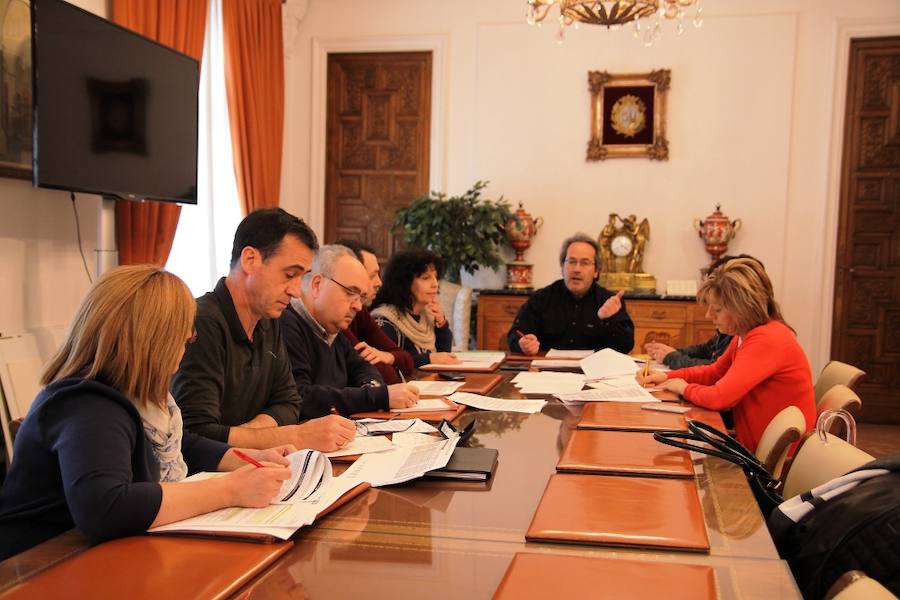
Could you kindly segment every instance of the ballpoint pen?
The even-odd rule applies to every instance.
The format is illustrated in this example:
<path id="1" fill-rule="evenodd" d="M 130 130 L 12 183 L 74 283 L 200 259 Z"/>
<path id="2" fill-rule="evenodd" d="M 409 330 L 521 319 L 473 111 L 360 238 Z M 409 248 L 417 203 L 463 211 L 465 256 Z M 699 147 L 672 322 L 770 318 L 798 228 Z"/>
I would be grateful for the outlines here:
<path id="1" fill-rule="evenodd" d="M 238 449 L 233 449 L 234 454 L 240 459 L 258 468 L 262 468 L 265 466 L 259 462 Z"/>

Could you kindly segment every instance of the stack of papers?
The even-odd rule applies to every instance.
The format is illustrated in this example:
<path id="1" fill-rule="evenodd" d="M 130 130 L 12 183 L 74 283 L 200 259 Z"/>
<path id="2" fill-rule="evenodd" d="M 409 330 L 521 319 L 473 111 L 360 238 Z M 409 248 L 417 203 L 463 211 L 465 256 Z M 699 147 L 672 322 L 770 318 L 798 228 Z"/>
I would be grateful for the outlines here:
<path id="1" fill-rule="evenodd" d="M 456 403 L 484 410 L 528 413 L 529 414 L 540 412 L 547 402 L 543 400 L 509 399 L 500 399 L 471 393 L 457 392 L 449 398 Z"/>
<path id="2" fill-rule="evenodd" d="M 594 353 L 593 350 L 568 350 L 550 349 L 546 354 L 546 359 L 572 359 L 577 360 L 585 358 Z"/>
<path id="3" fill-rule="evenodd" d="M 608 348 L 599 351 L 587 357 L 580 360 L 580 364 L 585 376 L 589 379 L 600 379 L 628 375 L 634 376 L 638 369 L 636 364 L 632 357 Z"/>
<path id="4" fill-rule="evenodd" d="M 585 376 L 578 373 L 566 373 L 544 371 L 540 372 L 519 372 L 511 381 L 519 390 L 523 394 L 553 394 L 579 391 L 584 387 Z"/>
<path id="5" fill-rule="evenodd" d="M 541 370 L 556 370 L 581 371 L 579 359 L 534 359 L 530 364 L 531 367 Z"/>
<path id="6" fill-rule="evenodd" d="M 441 398 L 435 399 L 421 399 L 413 406 L 405 408 L 393 408 L 389 409 L 389 412 L 394 413 L 417 412 L 437 412 L 450 410 L 454 408 Z"/>
<path id="7" fill-rule="evenodd" d="M 460 436 L 456 435 L 448 439 L 439 440 L 426 444 L 398 447 L 389 452 L 363 455 L 342 475 L 357 481 L 365 481 L 376 487 L 404 482 L 420 477 L 429 471 L 445 467 L 459 441 Z"/>

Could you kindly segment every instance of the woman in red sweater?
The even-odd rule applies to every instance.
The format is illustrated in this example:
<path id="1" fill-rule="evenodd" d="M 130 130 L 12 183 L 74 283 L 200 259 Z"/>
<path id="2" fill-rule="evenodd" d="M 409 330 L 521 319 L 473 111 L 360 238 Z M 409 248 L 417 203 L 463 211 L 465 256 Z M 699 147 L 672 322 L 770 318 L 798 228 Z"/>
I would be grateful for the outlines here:
<path id="1" fill-rule="evenodd" d="M 735 259 L 716 269 L 698 291 L 698 301 L 707 307 L 707 315 L 721 332 L 735 336 L 725 352 L 714 364 L 674 370 L 667 373 L 653 372 L 645 377 L 638 372 L 638 381 L 644 384 L 656 384 L 665 389 L 678 393 L 693 404 L 714 410 L 733 409 L 736 438 L 751 451 L 755 451 L 764 430 L 775 415 L 788 406 L 797 406 L 805 415 L 807 430 L 815 425 L 816 412 L 811 373 L 806 357 L 793 332 L 785 323 L 775 300 L 771 282 L 759 263 L 751 259 Z"/>

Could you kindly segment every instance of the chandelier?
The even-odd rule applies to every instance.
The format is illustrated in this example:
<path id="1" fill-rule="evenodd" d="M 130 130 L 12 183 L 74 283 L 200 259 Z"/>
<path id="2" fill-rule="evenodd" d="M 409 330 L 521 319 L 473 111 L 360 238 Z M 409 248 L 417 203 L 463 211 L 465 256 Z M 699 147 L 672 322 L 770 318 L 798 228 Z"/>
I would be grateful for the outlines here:
<path id="1" fill-rule="evenodd" d="M 564 43 L 566 35 L 566 28 L 573 25 L 577 29 L 580 23 L 600 25 L 615 29 L 632 22 L 634 38 L 643 38 L 644 46 L 650 46 L 662 36 L 661 24 L 664 20 L 676 22 L 676 30 L 679 35 L 683 33 L 686 9 L 692 6 L 696 7 L 692 21 L 695 28 L 702 26 L 702 10 L 699 0 L 526 0 L 526 20 L 529 25 L 540 25 L 549 15 L 554 5 L 558 7 L 558 24 L 557 43 Z"/>

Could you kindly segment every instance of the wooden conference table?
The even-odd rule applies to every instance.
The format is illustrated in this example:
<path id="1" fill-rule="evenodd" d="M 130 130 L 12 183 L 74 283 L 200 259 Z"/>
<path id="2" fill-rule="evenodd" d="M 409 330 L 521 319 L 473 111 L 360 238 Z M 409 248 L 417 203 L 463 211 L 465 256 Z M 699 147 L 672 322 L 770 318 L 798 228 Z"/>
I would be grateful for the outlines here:
<path id="1" fill-rule="evenodd" d="M 371 490 L 293 536 L 293 545 L 250 581 L 235 581 L 226 594 L 238 598 L 393 598 L 491 598 L 515 554 L 520 552 L 642 561 L 649 570 L 657 563 L 701 564 L 714 569 L 718 596 L 723 599 L 768 600 L 801 598 L 788 567 L 779 558 L 740 468 L 715 458 L 695 458 L 694 466 L 710 543 L 710 554 L 656 550 L 525 542 L 525 533 L 559 456 L 581 415 L 553 398 L 539 414 L 485 412 L 469 409 L 458 418 L 458 426 L 476 420 L 476 431 L 470 444 L 499 450 L 499 462 L 493 478 L 488 483 L 426 480 Z M 522 397 L 506 378 L 490 395 L 508 398 Z M 170 589 L 178 590 L 178 577 L 186 576 L 177 564 L 171 564 Z M 28 560 L 20 561 L 14 574 L 28 578 Z M 8 560 L 0 565 L 0 581 L 13 574 Z M 146 577 L 166 577 L 160 570 L 147 566 Z M 30 562 L 40 561 L 40 554 L 31 554 Z M 201 546 L 203 540 L 184 540 Z M 137 580 L 135 591 L 145 589 Z M 658 506 L 664 515 L 668 507 Z"/>

